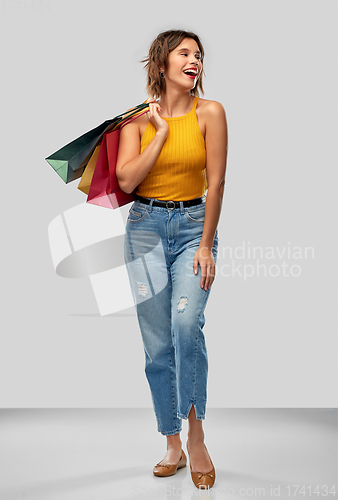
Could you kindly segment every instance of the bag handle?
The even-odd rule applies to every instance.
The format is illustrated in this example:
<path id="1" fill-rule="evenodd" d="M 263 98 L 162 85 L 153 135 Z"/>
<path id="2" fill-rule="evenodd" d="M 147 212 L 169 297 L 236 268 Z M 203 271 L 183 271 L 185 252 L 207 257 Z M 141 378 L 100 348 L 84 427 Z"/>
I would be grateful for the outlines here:
<path id="1" fill-rule="evenodd" d="M 122 130 L 123 127 L 128 124 L 135 120 L 137 118 L 148 112 L 148 110 L 146 110 L 130 119 L 131 120 L 126 121 L 120 126 L 120 130 Z"/>
<path id="2" fill-rule="evenodd" d="M 124 116 L 126 113 L 121 114 L 116 116 L 115 118 L 117 121 L 117 123 L 119 123 L 130 118 L 131 117 L 136 113 L 140 111 L 141 111 L 147 107 L 149 107 L 149 103 L 143 103 L 141 104 L 136 106 L 127 112 L 128 113 L 127 116 Z"/>

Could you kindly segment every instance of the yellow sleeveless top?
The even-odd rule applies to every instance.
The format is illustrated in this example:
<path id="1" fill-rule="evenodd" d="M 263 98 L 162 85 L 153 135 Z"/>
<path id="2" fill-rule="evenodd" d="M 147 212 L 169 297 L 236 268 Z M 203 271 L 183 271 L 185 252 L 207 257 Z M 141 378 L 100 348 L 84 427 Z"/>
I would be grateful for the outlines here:
<path id="1" fill-rule="evenodd" d="M 169 124 L 169 133 L 155 164 L 142 182 L 138 186 L 135 192 L 141 196 L 165 200 L 182 201 L 202 197 L 207 189 L 206 166 L 206 155 L 205 142 L 197 121 L 196 108 L 199 97 L 195 97 L 192 110 L 187 114 L 181 117 L 163 118 Z M 141 154 L 155 135 L 157 129 L 149 122 L 141 139 Z"/>

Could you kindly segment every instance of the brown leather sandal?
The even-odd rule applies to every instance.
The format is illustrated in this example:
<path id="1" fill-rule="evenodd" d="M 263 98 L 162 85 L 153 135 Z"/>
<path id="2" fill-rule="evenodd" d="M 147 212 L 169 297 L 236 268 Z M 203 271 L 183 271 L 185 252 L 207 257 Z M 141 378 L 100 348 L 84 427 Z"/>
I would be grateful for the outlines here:
<path id="1" fill-rule="evenodd" d="M 181 457 L 178 463 L 176 464 L 168 464 L 164 465 L 159 463 L 154 466 L 153 473 L 156 476 L 161 477 L 165 477 L 173 475 L 177 472 L 177 470 L 181 468 L 186 467 L 187 462 L 187 458 L 183 450 L 182 449 Z"/>

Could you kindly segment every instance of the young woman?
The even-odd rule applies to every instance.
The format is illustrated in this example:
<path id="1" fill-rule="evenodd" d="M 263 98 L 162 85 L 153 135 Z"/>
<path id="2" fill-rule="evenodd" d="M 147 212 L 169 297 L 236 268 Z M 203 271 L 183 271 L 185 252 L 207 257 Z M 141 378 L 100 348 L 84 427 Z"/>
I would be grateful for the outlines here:
<path id="1" fill-rule="evenodd" d="M 204 94 L 202 82 L 204 49 L 198 36 L 191 32 L 172 30 L 160 33 L 151 45 L 146 62 L 148 78 L 149 111 L 121 129 L 116 171 L 120 187 L 127 193 L 136 192 L 136 200 L 129 210 L 125 238 L 125 259 L 143 341 L 145 356 L 145 372 L 150 388 L 158 429 L 167 439 L 167 454 L 154 468 L 153 473 L 158 476 L 169 476 L 187 464 L 180 437 L 183 419 L 189 419 L 187 448 L 192 480 L 197 487 L 210 488 L 215 482 L 215 469 L 205 445 L 202 424 L 206 412 L 208 360 L 205 339 L 202 329 L 205 323 L 204 312 L 214 278 L 218 247 L 218 223 L 222 205 L 227 157 L 227 123 L 224 108 L 219 102 L 199 98 L 199 90 Z"/>

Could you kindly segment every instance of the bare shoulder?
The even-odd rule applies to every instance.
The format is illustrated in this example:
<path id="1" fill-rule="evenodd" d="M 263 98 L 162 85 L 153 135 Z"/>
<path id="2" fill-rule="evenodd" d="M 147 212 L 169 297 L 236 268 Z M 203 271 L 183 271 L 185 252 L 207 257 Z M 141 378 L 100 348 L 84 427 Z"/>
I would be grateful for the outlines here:
<path id="1" fill-rule="evenodd" d="M 205 140 L 207 139 L 207 134 L 209 131 L 213 135 L 215 129 L 222 131 L 223 135 L 227 133 L 227 123 L 226 114 L 223 105 L 217 101 L 213 100 L 201 99 L 201 97 L 198 101 L 196 109 L 196 113 L 201 132 Z"/>
<path id="2" fill-rule="evenodd" d="M 213 100 L 209 100 L 200 98 L 198 101 L 198 105 L 197 108 L 203 116 L 206 119 L 211 118 L 215 118 L 219 117 L 220 118 L 225 116 L 225 110 L 223 106 L 220 102 Z"/>

